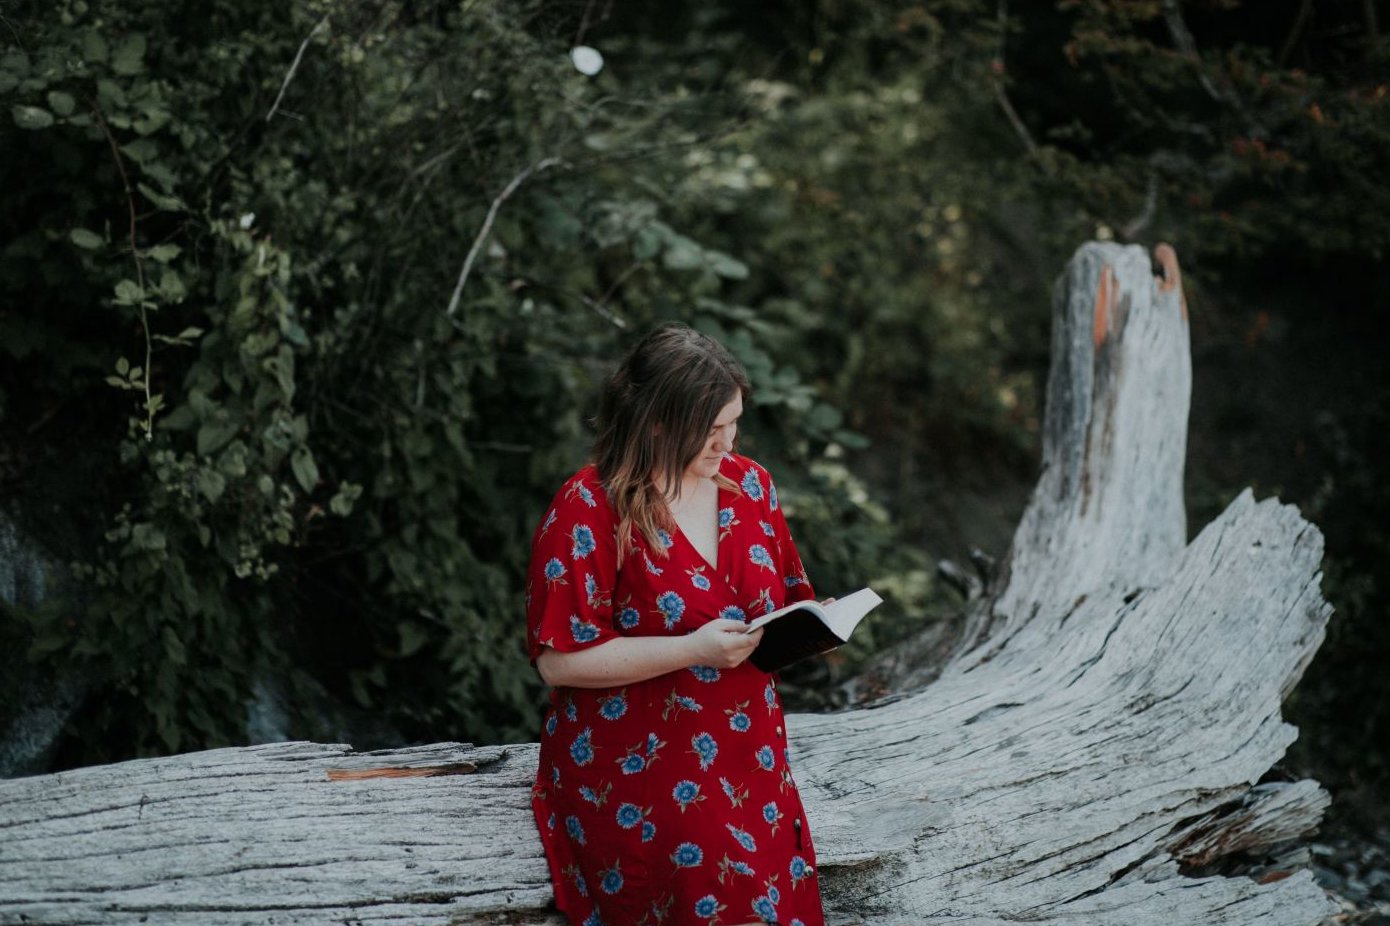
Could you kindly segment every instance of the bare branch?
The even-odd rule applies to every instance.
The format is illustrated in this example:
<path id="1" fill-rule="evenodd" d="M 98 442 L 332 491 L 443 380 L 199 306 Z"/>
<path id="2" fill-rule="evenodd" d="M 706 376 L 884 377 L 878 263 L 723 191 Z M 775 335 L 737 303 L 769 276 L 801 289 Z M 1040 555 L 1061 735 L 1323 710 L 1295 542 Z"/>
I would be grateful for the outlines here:
<path id="1" fill-rule="evenodd" d="M 559 158 L 550 157 L 542 160 L 524 170 L 512 179 L 492 203 L 484 222 L 467 255 L 446 311 L 446 316 L 452 318 L 457 308 L 464 285 L 479 251 L 487 237 L 502 203 L 512 195 L 521 184 L 534 174 L 563 163 Z"/>
<path id="2" fill-rule="evenodd" d="M 1041 165 L 1046 173 L 1051 174 L 1051 170 L 1041 156 L 1041 152 L 1008 96 L 1004 84 L 1006 69 L 1004 56 L 1008 17 L 1006 0 L 999 0 L 997 11 L 999 30 L 999 41 L 992 67 L 991 84 L 997 100 L 1001 108 L 1031 157 Z"/>
<path id="3" fill-rule="evenodd" d="M 287 89 L 297 70 L 307 46 L 317 33 L 328 24 L 329 18 L 326 14 L 315 26 L 301 44 L 289 70 L 285 77 L 279 92 L 271 108 L 265 118 L 268 123 L 275 114 Z"/>
<path id="4" fill-rule="evenodd" d="M 1155 214 L 1159 189 L 1157 173 L 1151 171 L 1148 177 L 1147 190 L 1144 204 L 1140 214 L 1122 227 L 1119 232 L 1124 240 L 1131 241 L 1150 224 Z"/>

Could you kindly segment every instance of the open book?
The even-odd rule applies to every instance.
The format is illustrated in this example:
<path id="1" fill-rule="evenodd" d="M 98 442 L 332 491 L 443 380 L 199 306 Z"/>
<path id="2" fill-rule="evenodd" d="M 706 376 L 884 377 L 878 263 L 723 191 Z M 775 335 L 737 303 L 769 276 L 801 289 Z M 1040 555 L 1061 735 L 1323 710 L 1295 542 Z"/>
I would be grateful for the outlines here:
<path id="1" fill-rule="evenodd" d="M 773 672 L 804 658 L 829 651 L 846 642 L 861 619 L 883 600 L 871 589 L 866 588 L 826 605 L 811 600 L 798 602 L 752 620 L 744 632 L 751 632 L 760 627 L 766 627 L 763 637 L 749 658 L 753 665 L 765 672 Z"/>

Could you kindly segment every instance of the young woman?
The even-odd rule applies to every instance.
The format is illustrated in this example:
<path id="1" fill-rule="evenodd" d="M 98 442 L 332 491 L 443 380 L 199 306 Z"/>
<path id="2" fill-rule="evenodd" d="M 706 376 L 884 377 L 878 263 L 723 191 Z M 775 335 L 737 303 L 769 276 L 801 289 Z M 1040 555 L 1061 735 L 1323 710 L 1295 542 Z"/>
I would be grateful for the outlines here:
<path id="1" fill-rule="evenodd" d="M 813 595 L 766 469 L 732 452 L 739 418 L 750 390 L 745 373 L 720 344 L 682 325 L 656 328 L 634 348 L 604 388 L 592 461 L 564 484 L 534 535 L 528 583 L 529 653 L 551 691 L 532 803 L 551 871 L 557 906 L 574 926 L 822 925 L 823 918 L 814 849 L 791 770 L 776 680 L 746 661 L 762 632 L 743 633 L 750 618 Z"/>

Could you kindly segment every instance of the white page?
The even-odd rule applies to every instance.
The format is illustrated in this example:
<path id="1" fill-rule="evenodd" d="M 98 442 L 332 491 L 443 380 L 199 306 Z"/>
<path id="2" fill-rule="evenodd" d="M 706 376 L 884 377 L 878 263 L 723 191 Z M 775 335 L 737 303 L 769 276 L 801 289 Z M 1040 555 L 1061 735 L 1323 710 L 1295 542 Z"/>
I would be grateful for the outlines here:
<path id="1" fill-rule="evenodd" d="M 766 624 L 788 611 L 813 605 L 813 610 L 824 616 L 825 623 L 843 640 L 847 640 L 859 621 L 871 610 L 883 601 L 872 589 L 865 588 L 843 598 L 837 599 L 828 606 L 823 606 L 815 602 L 798 602 L 758 618 L 749 623 L 744 633 L 750 632 Z"/>

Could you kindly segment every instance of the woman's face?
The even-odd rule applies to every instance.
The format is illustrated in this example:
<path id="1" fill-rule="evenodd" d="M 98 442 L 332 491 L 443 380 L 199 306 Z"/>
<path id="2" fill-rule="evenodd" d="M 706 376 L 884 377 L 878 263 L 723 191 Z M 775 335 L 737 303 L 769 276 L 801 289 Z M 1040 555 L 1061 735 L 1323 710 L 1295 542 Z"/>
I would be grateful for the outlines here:
<path id="1" fill-rule="evenodd" d="M 736 392 L 732 400 L 720 410 L 708 435 L 702 451 L 687 465 L 686 474 L 698 478 L 711 478 L 717 474 L 722 457 L 726 454 L 732 452 L 737 431 L 737 424 L 743 410 L 742 395 Z"/>

